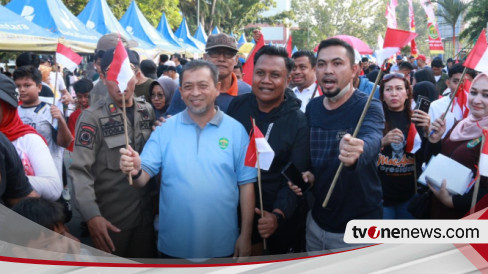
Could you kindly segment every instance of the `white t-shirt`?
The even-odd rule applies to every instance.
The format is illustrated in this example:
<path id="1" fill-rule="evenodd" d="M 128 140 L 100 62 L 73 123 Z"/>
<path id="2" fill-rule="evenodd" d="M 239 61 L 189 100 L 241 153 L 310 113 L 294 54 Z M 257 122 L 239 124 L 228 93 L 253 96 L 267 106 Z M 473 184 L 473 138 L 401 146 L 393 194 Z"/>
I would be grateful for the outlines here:
<path id="1" fill-rule="evenodd" d="M 30 125 L 40 134 L 45 138 L 48 144 L 49 150 L 54 161 L 56 167 L 58 171 L 59 177 L 62 178 L 62 168 L 64 148 L 61 147 L 56 144 L 56 140 L 58 125 L 57 119 L 53 119 L 51 115 L 50 108 L 50 104 L 41 101 L 41 102 L 38 106 L 28 107 L 23 107 L 21 104 L 18 108 L 18 113 L 22 121 L 26 124 Z"/>
<path id="2" fill-rule="evenodd" d="M 57 81 L 56 92 L 56 98 L 60 98 L 61 95 L 61 91 L 66 89 L 66 86 L 64 80 L 63 74 L 59 72 L 57 72 L 57 77 L 58 75 Z M 52 87 L 55 87 L 56 79 L 56 73 L 52 71 L 50 73 L 50 83 Z M 55 92 L 54 89 L 53 92 Z"/>
<path id="3" fill-rule="evenodd" d="M 444 113 L 449 104 L 450 100 L 450 96 L 446 96 L 432 102 L 429 109 L 429 115 L 431 119 L 431 124 L 436 120 L 434 119 L 440 118 Z M 453 109 L 451 104 L 449 111 L 447 113 L 445 118 L 446 122 L 446 130 L 442 137 L 443 139 L 453 126 L 455 122 L 463 119 L 463 114 L 461 108 L 453 101 L 454 107 Z"/>
<path id="4" fill-rule="evenodd" d="M 301 104 L 300 110 L 305 113 L 306 107 L 309 102 L 312 98 L 313 93 L 316 87 L 316 83 L 313 83 L 313 84 L 306 88 L 305 88 L 301 91 L 298 90 L 298 87 L 293 88 L 293 91 L 297 98 L 301 100 L 302 103 Z M 319 92 L 317 91 L 315 95 L 315 97 L 319 96 Z"/>
<path id="5" fill-rule="evenodd" d="M 16 139 L 12 143 L 16 149 L 18 154 L 21 159 L 27 158 L 34 172 L 34 176 L 28 176 L 29 182 L 35 191 L 43 198 L 48 200 L 55 201 L 59 198 L 63 189 L 63 184 L 59 175 L 53 159 L 50 155 L 49 148 L 41 137 L 36 134 L 30 133 Z"/>

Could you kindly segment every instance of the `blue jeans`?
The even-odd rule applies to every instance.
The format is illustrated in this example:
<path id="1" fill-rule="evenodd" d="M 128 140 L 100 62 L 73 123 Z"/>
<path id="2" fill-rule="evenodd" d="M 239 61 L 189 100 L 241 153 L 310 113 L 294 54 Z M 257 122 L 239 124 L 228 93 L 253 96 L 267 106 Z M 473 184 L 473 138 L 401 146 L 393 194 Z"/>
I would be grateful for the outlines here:
<path id="1" fill-rule="evenodd" d="M 383 219 L 414 219 L 414 218 L 407 209 L 410 202 L 413 197 L 408 200 L 402 203 L 392 206 L 383 206 Z"/>

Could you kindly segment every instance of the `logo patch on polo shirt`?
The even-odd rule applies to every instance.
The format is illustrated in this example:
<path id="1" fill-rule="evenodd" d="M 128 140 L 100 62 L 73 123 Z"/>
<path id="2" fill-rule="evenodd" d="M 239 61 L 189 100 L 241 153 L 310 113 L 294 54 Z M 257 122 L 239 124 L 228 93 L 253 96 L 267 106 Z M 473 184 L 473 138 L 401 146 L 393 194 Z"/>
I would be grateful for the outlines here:
<path id="1" fill-rule="evenodd" d="M 93 126 L 85 123 L 81 122 L 78 130 L 76 142 L 76 145 L 79 146 L 85 147 L 89 149 L 93 149 L 94 137 L 95 139 L 96 131 L 96 127 Z"/>
<path id="2" fill-rule="evenodd" d="M 223 150 L 224 150 L 228 147 L 229 143 L 229 140 L 227 138 L 223 137 L 219 139 L 219 147 Z"/>
<path id="3" fill-rule="evenodd" d="M 481 141 L 481 138 L 483 137 L 479 137 L 479 138 L 474 139 L 469 142 L 468 141 L 467 148 L 473 148 L 477 146 Z"/>

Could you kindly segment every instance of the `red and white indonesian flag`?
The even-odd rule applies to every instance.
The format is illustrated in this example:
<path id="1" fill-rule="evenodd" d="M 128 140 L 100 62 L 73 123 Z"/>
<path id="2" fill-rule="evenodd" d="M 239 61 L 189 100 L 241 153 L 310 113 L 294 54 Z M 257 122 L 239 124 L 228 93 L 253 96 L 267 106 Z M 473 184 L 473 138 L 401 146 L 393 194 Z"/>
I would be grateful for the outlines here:
<path id="1" fill-rule="evenodd" d="M 73 51 L 68 47 L 67 47 L 60 43 L 57 44 L 56 55 L 56 61 L 59 65 L 60 64 L 72 72 L 76 69 L 81 62 L 82 61 L 82 57 Z"/>
<path id="2" fill-rule="evenodd" d="M 386 59 L 400 51 L 400 49 L 410 43 L 417 35 L 417 33 L 397 29 L 387 28 L 382 49 L 375 52 L 377 57 L 378 63 L 382 63 Z"/>
<path id="3" fill-rule="evenodd" d="M 269 170 L 270 167 L 274 158 L 275 153 L 270 146 L 257 126 L 254 126 L 251 132 L 250 140 L 245 159 L 245 166 L 254 167 L 259 168 L 265 170 Z M 259 167 L 258 164 L 257 157 L 257 153 L 259 153 Z"/>
<path id="4" fill-rule="evenodd" d="M 482 176 L 488 177 L 488 144 L 487 140 L 488 134 L 488 129 L 484 128 L 483 127 L 482 133 L 483 131 L 483 136 L 485 141 L 480 155 L 479 168 L 479 174 Z"/>
<path id="5" fill-rule="evenodd" d="M 422 142 L 420 136 L 417 131 L 415 126 L 414 123 L 411 123 L 410 126 L 408 133 L 406 144 L 406 152 L 409 153 L 413 154 L 417 152 L 420 148 Z"/>
<path id="6" fill-rule="evenodd" d="M 392 28 L 397 28 L 396 12 L 396 8 L 398 5 L 398 1 L 396 0 L 390 0 L 389 4 L 386 8 L 386 11 L 385 16 L 387 20 L 387 27 Z"/>
<path id="7" fill-rule="evenodd" d="M 117 82 L 120 92 L 125 92 L 128 83 L 134 75 L 133 69 L 131 69 L 129 57 L 127 52 L 121 41 L 120 36 L 117 45 L 115 49 L 113 59 L 107 72 L 107 80 Z"/>
<path id="8" fill-rule="evenodd" d="M 488 72 L 488 45 L 486 37 L 486 31 L 487 30 L 483 29 L 474 47 L 471 51 L 469 55 L 464 63 L 464 66 L 478 71 L 484 72 Z"/>

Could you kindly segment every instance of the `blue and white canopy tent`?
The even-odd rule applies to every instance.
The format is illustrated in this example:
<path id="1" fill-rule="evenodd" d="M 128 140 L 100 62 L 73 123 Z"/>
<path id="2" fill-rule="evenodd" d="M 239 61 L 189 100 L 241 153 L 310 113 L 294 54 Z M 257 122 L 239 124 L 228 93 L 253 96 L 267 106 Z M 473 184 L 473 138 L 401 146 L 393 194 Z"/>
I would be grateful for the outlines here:
<path id="1" fill-rule="evenodd" d="M 207 38 L 208 38 L 202 25 L 199 23 L 198 27 L 193 37 L 204 44 L 206 44 Z"/>
<path id="2" fill-rule="evenodd" d="M 5 6 L 10 10 L 20 15 L 24 18 L 42 27 L 47 29 L 56 34 L 60 35 L 63 39 L 61 42 L 72 48 L 76 52 L 92 53 L 96 46 L 98 40 L 101 35 L 96 31 L 87 29 L 83 23 L 69 11 L 63 3 L 59 0 L 45 0 L 41 1 L 37 0 L 13 0 Z"/>
<path id="3" fill-rule="evenodd" d="M 76 17 L 89 29 L 95 30 L 101 34 L 118 33 L 128 39 L 137 41 L 138 46 L 134 48 L 138 53 L 144 57 L 152 59 L 158 54 L 157 49 L 153 46 L 134 36 L 125 31 L 125 30 L 113 14 L 110 8 L 105 0 L 90 0 L 81 13 Z"/>
<path id="4" fill-rule="evenodd" d="M 205 50 L 205 44 L 202 43 L 196 39 L 191 36 L 189 31 L 188 28 L 187 23 L 185 18 L 184 17 L 179 27 L 175 33 L 175 36 L 179 38 L 180 43 L 184 44 L 183 45 L 183 46 L 188 45 L 189 47 L 184 49 L 189 51 L 193 50 L 190 48 L 194 48 L 197 49 L 202 54 Z"/>
<path id="5" fill-rule="evenodd" d="M 211 33 L 213 35 L 221 33 L 220 32 L 217 26 L 215 26 Z"/>
<path id="6" fill-rule="evenodd" d="M 0 5 L 0 30 L 0 50 L 25 51 L 44 51 L 51 52 L 56 50 L 59 35 L 53 33 L 25 19 L 7 8 Z"/>
<path id="7" fill-rule="evenodd" d="M 143 15 L 139 8 L 138 8 L 135 0 L 130 3 L 130 5 L 126 12 L 120 20 L 120 23 L 125 29 L 128 33 L 158 48 L 160 52 L 171 54 L 177 52 L 182 52 L 182 48 L 174 45 L 169 42 L 162 37 L 159 33 L 147 20 Z"/>
<path id="8" fill-rule="evenodd" d="M 163 38 L 164 38 L 170 43 L 183 49 L 185 49 L 184 45 L 180 43 L 178 38 L 174 35 L 173 31 L 172 31 L 166 16 L 164 11 L 163 12 L 159 23 L 156 29 Z"/>
<path id="9" fill-rule="evenodd" d="M 247 40 L 246 40 L 244 32 L 243 32 L 240 37 L 237 43 L 238 44 L 238 48 L 239 48 L 246 43 L 247 43 Z"/>

